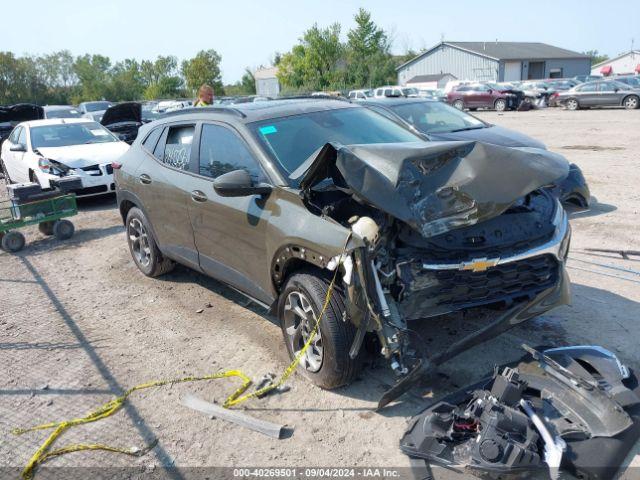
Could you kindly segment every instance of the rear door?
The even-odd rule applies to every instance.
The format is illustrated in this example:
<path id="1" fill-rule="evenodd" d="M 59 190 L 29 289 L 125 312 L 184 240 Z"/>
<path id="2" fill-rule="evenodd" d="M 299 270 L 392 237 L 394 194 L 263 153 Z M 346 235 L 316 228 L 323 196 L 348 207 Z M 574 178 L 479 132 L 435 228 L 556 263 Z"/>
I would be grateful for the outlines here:
<path id="1" fill-rule="evenodd" d="M 581 106 L 594 106 L 598 105 L 598 82 L 591 83 L 587 83 L 578 87 L 579 89 L 577 96 L 579 102 Z"/>
<path id="2" fill-rule="evenodd" d="M 196 125 L 192 123 L 173 123 L 163 128 L 157 141 L 147 142 L 146 138 L 142 147 L 147 156 L 136 171 L 137 193 L 140 198 L 161 250 L 168 256 L 199 270 L 198 258 L 188 211 L 192 177 L 190 173 L 193 152 L 192 148 Z M 149 134 L 148 138 L 159 133 L 154 130 Z"/>
<path id="3" fill-rule="evenodd" d="M 263 288 L 270 263 L 267 258 L 266 233 L 269 213 L 265 208 L 265 199 L 258 195 L 239 197 L 221 197 L 214 191 L 213 182 L 221 174 L 240 169 L 247 170 L 255 182 L 267 182 L 268 180 L 255 155 L 241 137 L 231 126 L 221 123 L 208 122 L 202 124 L 197 142 L 199 152 L 196 165 L 197 173 L 192 177 L 189 204 L 189 211 L 201 268 L 204 272 L 229 284 L 265 303 L 270 304 L 273 296 Z"/>

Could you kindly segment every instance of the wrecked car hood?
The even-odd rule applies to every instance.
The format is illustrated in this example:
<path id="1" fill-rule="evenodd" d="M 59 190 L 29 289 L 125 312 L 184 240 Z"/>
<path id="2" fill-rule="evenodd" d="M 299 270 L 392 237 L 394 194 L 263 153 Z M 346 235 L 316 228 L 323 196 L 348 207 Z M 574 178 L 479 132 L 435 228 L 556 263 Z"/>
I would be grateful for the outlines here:
<path id="1" fill-rule="evenodd" d="M 39 148 L 38 150 L 43 157 L 57 161 L 71 168 L 83 168 L 91 165 L 112 163 L 128 150 L 129 146 L 123 142 L 112 142 L 108 143 L 93 144 L 58 147 Z"/>
<path id="2" fill-rule="evenodd" d="M 142 123 L 141 103 L 136 102 L 127 102 L 115 105 L 107 109 L 102 116 L 100 123 L 105 126 L 126 122 L 137 123 Z"/>
<path id="3" fill-rule="evenodd" d="M 475 224 L 502 214 L 518 199 L 543 186 L 551 184 L 567 176 L 570 167 L 564 157 L 542 149 L 526 147 L 505 147 L 477 142 L 417 142 L 407 143 L 355 145 L 346 146 L 328 143 L 291 174 L 291 179 L 298 182 L 304 192 L 330 177 L 336 186 L 349 188 L 357 198 L 406 223 L 427 238 L 455 229 Z"/>

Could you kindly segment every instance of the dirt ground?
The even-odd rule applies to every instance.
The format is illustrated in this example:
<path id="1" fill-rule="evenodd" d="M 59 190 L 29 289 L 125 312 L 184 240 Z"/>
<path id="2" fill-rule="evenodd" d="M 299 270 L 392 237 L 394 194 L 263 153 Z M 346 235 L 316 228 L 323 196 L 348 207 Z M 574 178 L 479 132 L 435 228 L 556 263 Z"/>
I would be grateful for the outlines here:
<path id="1" fill-rule="evenodd" d="M 138 458 L 100 451 L 77 452 L 53 459 L 46 465 L 72 467 L 133 467 L 121 476 L 160 470 L 161 466 L 190 467 L 216 466 L 347 467 L 407 467 L 410 461 L 397 448 L 408 418 L 422 409 L 428 401 L 476 379 L 495 365 L 521 357 L 520 343 L 539 345 L 600 344 L 617 353 L 630 368 L 640 369 L 640 258 L 624 260 L 617 256 L 588 253 L 585 248 L 639 249 L 640 217 L 640 111 L 609 110 L 568 112 L 557 108 L 531 112 L 479 113 L 483 119 L 536 137 L 583 168 L 594 198 L 591 210 L 570 213 L 573 236 L 569 270 L 573 285 L 571 306 L 562 307 L 462 355 L 445 367 L 431 389 L 413 392 L 405 401 L 375 414 L 376 401 L 394 378 L 384 362 L 368 366 L 355 384 L 329 393 L 312 386 L 297 375 L 290 380 L 291 392 L 248 402 L 239 408 L 256 417 L 291 426 L 295 431 L 285 439 L 275 440 L 185 408 L 178 399 L 186 393 L 220 403 L 238 384 L 237 380 L 222 380 L 174 385 L 135 393 L 122 411 L 107 419 L 68 430 L 55 447 L 76 443 L 99 443 L 128 448 L 158 443 L 148 454 Z M 250 301 L 211 279 L 182 267 L 160 279 L 148 279 L 138 272 L 131 260 L 114 198 L 82 200 L 80 214 L 73 219 L 78 232 L 66 243 L 42 236 L 35 227 L 26 230 L 28 246 L 16 256 L 0 251 L 0 468 L 0 474 L 13 479 L 48 435 L 48 430 L 13 436 L 10 429 L 81 416 L 131 386 L 147 381 L 213 373 L 225 369 L 240 369 L 253 378 L 282 371 L 289 362 L 278 325 Z M 455 316 L 416 324 L 434 354 L 470 328 L 477 328 L 478 318 Z M 640 478 L 640 469 L 628 469 L 625 478 Z M 627 460 L 640 467 L 640 456 L 633 453 Z M 438 470 L 437 478 L 461 478 Z"/>

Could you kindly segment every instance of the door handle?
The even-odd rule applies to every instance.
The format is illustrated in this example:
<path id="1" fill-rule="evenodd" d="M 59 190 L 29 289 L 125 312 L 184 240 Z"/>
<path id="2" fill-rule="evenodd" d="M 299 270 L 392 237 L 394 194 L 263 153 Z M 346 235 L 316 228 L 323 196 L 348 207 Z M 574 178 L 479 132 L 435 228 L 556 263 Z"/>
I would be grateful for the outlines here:
<path id="1" fill-rule="evenodd" d="M 139 177 L 139 179 L 140 183 L 145 184 L 151 184 L 152 182 L 152 180 L 150 176 L 146 174 L 141 174 Z"/>
<path id="2" fill-rule="evenodd" d="M 199 202 L 206 202 L 208 199 L 206 195 L 201 191 L 197 190 L 195 190 L 191 192 L 191 197 L 194 201 Z"/>

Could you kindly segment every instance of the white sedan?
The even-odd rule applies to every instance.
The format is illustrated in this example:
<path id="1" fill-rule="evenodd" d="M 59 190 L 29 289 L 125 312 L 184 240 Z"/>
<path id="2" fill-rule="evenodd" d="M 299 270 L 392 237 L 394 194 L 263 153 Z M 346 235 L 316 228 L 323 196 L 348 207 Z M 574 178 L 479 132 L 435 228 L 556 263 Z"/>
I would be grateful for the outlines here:
<path id="1" fill-rule="evenodd" d="M 0 157 L 3 171 L 8 182 L 38 182 L 43 189 L 51 188 L 50 181 L 61 177 L 76 176 L 81 179 L 82 188 L 76 191 L 77 196 L 90 196 L 115 192 L 112 163 L 128 150 L 129 145 L 121 141 L 108 130 L 98 123 L 82 118 L 68 118 L 30 121 L 18 124 L 13 130 L 7 140 L 3 142 Z"/>

